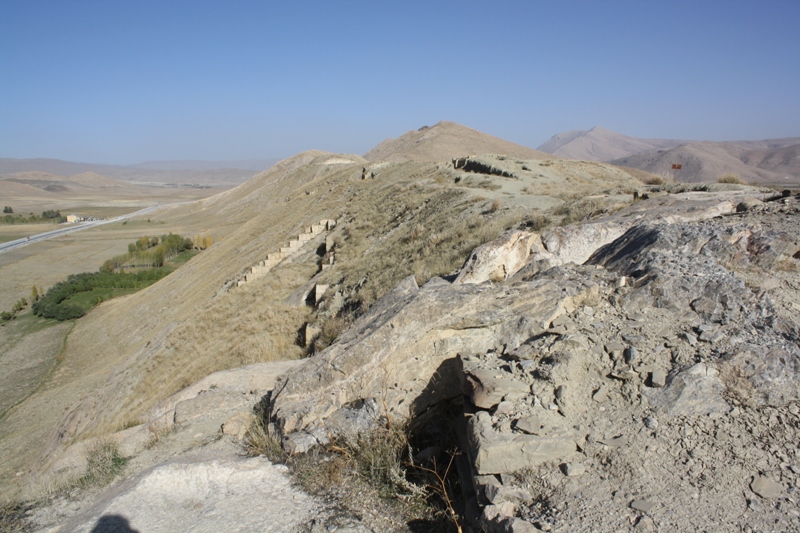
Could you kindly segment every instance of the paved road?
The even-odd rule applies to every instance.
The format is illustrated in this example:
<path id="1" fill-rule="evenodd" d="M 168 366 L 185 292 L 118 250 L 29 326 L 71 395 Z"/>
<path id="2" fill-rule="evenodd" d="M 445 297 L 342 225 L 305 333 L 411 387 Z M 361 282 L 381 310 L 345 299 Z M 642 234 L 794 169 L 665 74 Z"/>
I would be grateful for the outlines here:
<path id="1" fill-rule="evenodd" d="M 160 206 L 156 205 L 131 213 L 104 220 L 93 221 L 81 223 L 24 238 L 15 240 L 0 244 L 0 253 L 52 238 L 69 233 L 93 227 L 116 222 L 140 215 L 146 214 L 158 209 Z M 167 204 L 171 206 L 177 204 Z"/>

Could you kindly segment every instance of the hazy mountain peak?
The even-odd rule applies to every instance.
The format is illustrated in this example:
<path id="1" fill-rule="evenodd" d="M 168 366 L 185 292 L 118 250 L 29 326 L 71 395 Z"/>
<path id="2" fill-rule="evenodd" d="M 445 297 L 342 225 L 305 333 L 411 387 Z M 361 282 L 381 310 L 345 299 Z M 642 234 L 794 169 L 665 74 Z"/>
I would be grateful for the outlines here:
<path id="1" fill-rule="evenodd" d="M 588 130 L 575 130 L 557 134 L 540 146 L 539 150 L 561 157 L 584 160 L 610 161 L 646 151 L 671 148 L 688 141 L 657 139 L 641 139 L 624 135 L 599 126 L 595 126 Z"/>

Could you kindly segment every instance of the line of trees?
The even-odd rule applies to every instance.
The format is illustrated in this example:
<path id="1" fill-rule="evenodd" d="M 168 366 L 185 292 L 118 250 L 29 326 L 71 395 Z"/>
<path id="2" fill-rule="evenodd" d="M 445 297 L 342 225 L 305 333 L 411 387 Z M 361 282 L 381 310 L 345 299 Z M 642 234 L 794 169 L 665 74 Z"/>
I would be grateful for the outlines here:
<path id="1" fill-rule="evenodd" d="M 169 272 L 160 268 L 127 273 L 100 272 L 75 274 L 68 276 L 66 281 L 58 282 L 47 291 L 38 301 L 33 303 L 32 308 L 35 315 L 45 318 L 54 318 L 58 320 L 66 320 L 79 318 L 85 314 L 85 310 L 81 306 L 63 302 L 78 293 L 91 291 L 95 289 L 141 289 L 166 276 Z"/>
<path id="2" fill-rule="evenodd" d="M 13 209 L 6 205 L 3 210 L 5 214 L 0 220 L 1 223 L 8 224 L 28 224 L 46 222 L 59 223 L 66 222 L 66 217 L 62 216 L 59 210 L 44 210 L 41 215 L 36 215 L 30 212 L 28 217 L 25 217 L 21 214 L 13 215 Z"/>
<path id="3" fill-rule="evenodd" d="M 193 248 L 193 243 L 191 239 L 171 233 L 160 237 L 142 237 L 128 245 L 128 253 L 113 257 L 105 262 L 101 268 L 100 272 L 112 272 L 125 268 L 160 268 L 168 261 L 182 252 Z"/>
<path id="4" fill-rule="evenodd" d="M 37 316 L 62 320 L 79 319 L 94 305 L 102 301 L 102 296 L 98 296 L 94 301 L 88 302 L 88 298 L 82 298 L 87 308 L 68 301 L 73 295 L 98 289 L 141 289 L 155 282 L 169 274 L 171 270 L 163 267 L 164 262 L 193 247 L 193 240 L 172 233 L 158 237 L 142 237 L 128 246 L 129 252 L 106 261 L 98 272 L 69 275 L 66 281 L 57 283 L 45 292 L 34 285 L 31 290 L 32 312 Z M 13 314 L 7 313 L 0 314 L 3 320 L 9 320 L 16 315 L 17 309 Z M 136 267 L 140 270 L 124 272 L 123 268 Z"/>
<path id="5" fill-rule="evenodd" d="M 0 312 L 0 320 L 4 321 L 8 321 L 16 318 L 17 314 L 25 308 L 29 304 L 25 298 L 20 298 L 14 305 L 11 312 L 7 311 Z"/>

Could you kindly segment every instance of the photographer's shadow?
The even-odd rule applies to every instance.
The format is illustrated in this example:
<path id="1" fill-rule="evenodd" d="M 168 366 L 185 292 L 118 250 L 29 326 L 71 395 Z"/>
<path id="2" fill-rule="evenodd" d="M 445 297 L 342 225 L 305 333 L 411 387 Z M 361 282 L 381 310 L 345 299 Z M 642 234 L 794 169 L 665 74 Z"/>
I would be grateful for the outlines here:
<path id="1" fill-rule="evenodd" d="M 101 517 L 90 533 L 139 533 L 138 531 L 130 527 L 129 521 L 125 517 L 118 515 L 107 515 Z"/>

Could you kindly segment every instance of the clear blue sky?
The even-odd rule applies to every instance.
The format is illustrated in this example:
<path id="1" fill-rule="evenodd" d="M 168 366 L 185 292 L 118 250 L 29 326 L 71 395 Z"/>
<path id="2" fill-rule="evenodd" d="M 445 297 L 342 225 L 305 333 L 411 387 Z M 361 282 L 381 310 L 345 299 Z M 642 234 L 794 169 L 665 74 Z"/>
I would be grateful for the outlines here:
<path id="1" fill-rule="evenodd" d="M 237 159 L 287 156 L 309 148 L 362 154 L 380 141 L 441 120 L 451 120 L 533 148 L 558 132 L 600 126 L 633 136 L 722 140 L 800 136 L 800 0 L 470 1 L 248 1 L 0 0 L 0 157 L 50 157 L 76 161 L 124 164 L 156 159 Z"/>

